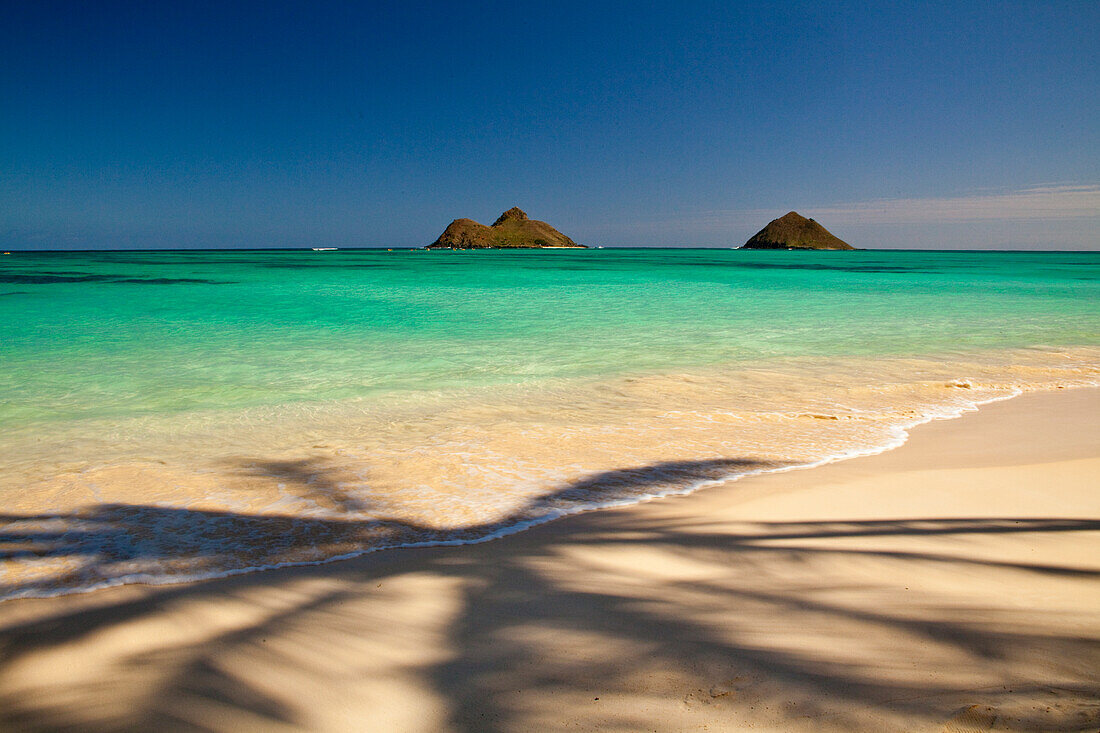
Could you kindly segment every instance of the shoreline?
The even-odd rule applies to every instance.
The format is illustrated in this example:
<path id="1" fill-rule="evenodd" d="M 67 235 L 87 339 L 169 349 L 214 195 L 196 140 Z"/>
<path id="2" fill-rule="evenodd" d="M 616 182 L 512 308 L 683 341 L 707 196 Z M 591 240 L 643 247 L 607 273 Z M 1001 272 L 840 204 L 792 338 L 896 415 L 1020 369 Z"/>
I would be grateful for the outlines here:
<path id="1" fill-rule="evenodd" d="M 1025 394 L 952 419 L 918 424 L 900 448 L 798 471 L 769 472 L 674 497 L 572 515 L 489 542 L 459 546 L 381 550 L 359 558 L 174 585 L 128 585 L 44 599 L 16 599 L 0 604 L 0 712 L 0 724 L 32 730 L 70 725 L 96 730 L 132 726 L 341 729 L 357 722 L 406 730 L 556 728 L 649 729 L 897 730 L 994 729 L 998 726 L 1077 730 L 1100 719 L 1100 547 L 1100 501 L 1091 489 L 1100 473 L 1100 387 Z"/>
<path id="2" fill-rule="evenodd" d="M 468 538 L 442 538 L 366 547 L 317 559 L 284 561 L 269 564 L 214 570 L 204 573 L 112 578 L 88 588 L 75 587 L 44 590 L 27 590 L 20 594 L 0 598 L 0 604 L 28 598 L 44 599 L 95 592 L 129 585 L 164 586 L 203 582 L 268 571 L 316 566 L 356 559 L 382 552 L 475 545 L 494 541 L 576 515 L 628 507 L 647 502 L 680 497 L 758 476 L 817 468 L 845 461 L 877 455 L 895 450 L 907 443 L 914 429 L 932 422 L 958 419 L 994 403 L 1011 400 L 1025 395 L 1051 392 L 1067 388 L 1062 386 L 1050 386 L 1027 391 L 1015 386 L 1010 393 L 989 397 L 938 411 L 929 411 L 907 422 L 892 427 L 886 441 L 879 445 L 851 449 L 810 462 L 771 465 L 761 464 L 753 468 L 740 465 L 730 473 L 714 475 L 709 464 L 703 471 L 692 471 L 697 462 L 687 461 L 686 482 L 674 482 L 665 488 L 617 499 L 598 501 L 589 506 L 581 504 L 556 510 L 547 514 L 502 523 L 483 534 Z M 1100 385 L 1078 384 L 1067 389 L 1099 389 Z"/>

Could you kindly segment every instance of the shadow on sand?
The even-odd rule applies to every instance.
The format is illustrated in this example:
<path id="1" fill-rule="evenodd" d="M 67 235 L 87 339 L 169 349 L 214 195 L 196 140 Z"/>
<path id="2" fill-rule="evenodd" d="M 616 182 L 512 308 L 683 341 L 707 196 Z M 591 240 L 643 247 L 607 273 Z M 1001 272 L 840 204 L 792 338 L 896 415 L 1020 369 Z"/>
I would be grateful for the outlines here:
<path id="1" fill-rule="evenodd" d="M 574 519 L 567 532 L 529 532 L 492 544 L 384 552 L 350 561 L 86 597 L 53 615 L 0 614 L 0 727 L 22 730 L 210 730 L 331 727 L 349 701 L 347 729 L 494 731 L 544 729 L 574 723 L 587 730 L 652 730 L 655 711 L 674 704 L 686 727 L 762 724 L 781 729 L 894 729 L 902 721 L 943 729 L 944 709 L 969 702 L 976 686 L 986 688 L 980 702 L 1012 730 L 1095 730 L 1100 707 L 1100 639 L 1063 618 L 993 601 L 983 607 L 952 605 L 945 595 L 903 596 L 907 579 L 972 576 L 979 582 L 1096 584 L 1098 573 L 1075 567 L 984 559 L 977 554 L 877 546 L 869 539 L 943 536 L 962 544 L 990 534 L 1100 531 L 1100 521 L 1028 518 L 772 523 L 718 524 L 601 512 Z M 4 523 L 40 521 L 34 532 L 8 531 L 0 536 L 0 557 L 56 560 L 75 583 L 114 576 L 129 563 L 214 568 L 269 550 L 305 559 L 373 543 L 432 539 L 432 530 L 399 522 L 266 516 L 130 505 L 101 505 L 72 515 L 0 516 Z M 501 523 L 469 529 L 470 537 L 482 536 L 548 507 L 604 499 L 649 488 L 684 486 L 757 466 L 753 461 L 717 460 L 656 465 L 600 474 L 570 485 Z M 316 465 L 267 466 L 306 493 L 335 487 Z M 833 577 L 853 578 L 869 568 L 888 568 L 896 583 L 884 584 L 879 573 L 865 582 L 837 588 Z M 111 643 L 113 630 L 146 623 L 145 643 Z M 9 578 L 4 594 L 37 590 Z M 316 718 L 318 699 L 337 717 Z M 347 496 L 334 494 L 332 503 L 356 510 Z"/>

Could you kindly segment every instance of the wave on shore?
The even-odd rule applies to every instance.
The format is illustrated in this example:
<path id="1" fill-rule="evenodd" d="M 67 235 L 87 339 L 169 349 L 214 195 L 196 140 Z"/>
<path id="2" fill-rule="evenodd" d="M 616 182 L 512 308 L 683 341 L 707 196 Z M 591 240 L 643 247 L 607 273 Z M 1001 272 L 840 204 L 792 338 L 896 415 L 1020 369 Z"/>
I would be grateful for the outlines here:
<path id="1" fill-rule="evenodd" d="M 176 583 L 285 566 L 332 561 L 382 549 L 482 542 L 574 513 L 684 493 L 750 475 L 809 467 L 901 446 L 913 426 L 935 419 L 956 417 L 981 405 L 1035 390 L 1100 384 L 1100 351 L 1082 348 L 1001 351 L 932 358 L 781 360 L 765 365 L 551 383 L 466 392 L 420 393 L 382 403 L 344 402 L 203 414 L 136 417 L 125 422 L 78 424 L 50 435 L 23 435 L 5 448 L 11 469 L 0 489 L 8 498 L 0 573 L 0 600 L 56 595 L 127 583 Z"/>

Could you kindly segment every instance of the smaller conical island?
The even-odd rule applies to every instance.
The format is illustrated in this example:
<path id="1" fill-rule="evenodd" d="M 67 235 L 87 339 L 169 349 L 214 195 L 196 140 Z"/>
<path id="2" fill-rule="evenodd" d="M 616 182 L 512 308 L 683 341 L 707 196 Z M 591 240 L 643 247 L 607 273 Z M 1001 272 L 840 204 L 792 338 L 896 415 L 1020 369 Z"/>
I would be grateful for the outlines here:
<path id="1" fill-rule="evenodd" d="M 787 214 L 772 221 L 743 245 L 741 249 L 844 250 L 854 250 L 855 248 L 838 238 L 813 219 L 808 219 L 792 211 Z"/>
<path id="2" fill-rule="evenodd" d="M 474 249 L 497 248 L 584 248 L 545 222 L 529 219 L 526 213 L 517 207 L 513 207 L 502 214 L 491 227 L 467 218 L 455 219 L 433 244 L 428 245 L 426 249 Z"/>

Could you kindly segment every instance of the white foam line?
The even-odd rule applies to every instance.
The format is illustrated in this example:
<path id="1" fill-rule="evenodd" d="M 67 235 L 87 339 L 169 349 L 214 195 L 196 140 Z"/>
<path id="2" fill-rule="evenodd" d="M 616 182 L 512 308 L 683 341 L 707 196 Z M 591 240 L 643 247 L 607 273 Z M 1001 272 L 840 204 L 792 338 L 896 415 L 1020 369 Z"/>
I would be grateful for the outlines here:
<path id="1" fill-rule="evenodd" d="M 809 469 L 847 460 L 881 454 L 900 447 L 906 443 L 913 428 L 938 420 L 956 419 L 985 405 L 1009 400 L 1024 394 L 1058 389 L 1053 387 L 1031 390 L 1012 387 L 1008 394 L 975 401 L 945 412 L 932 412 L 893 428 L 894 438 L 881 446 L 844 452 L 814 462 L 770 468 L 760 468 L 713 479 L 705 479 L 682 487 L 594 504 L 579 504 L 567 509 L 555 508 L 541 516 L 514 523 L 475 538 L 430 540 L 369 547 L 316 560 L 283 562 L 201 573 L 154 576 L 143 573 L 124 576 L 77 589 L 31 589 L 1 598 L 0 603 L 21 598 L 43 598 L 86 593 L 111 587 L 134 584 L 157 586 L 181 584 L 287 568 L 317 566 L 357 558 L 380 551 L 482 544 L 521 532 L 562 518 L 592 511 L 630 506 L 666 497 L 689 495 L 702 489 L 720 485 L 759 475 Z M 1100 387 L 1100 380 L 1062 387 L 1070 389 L 1080 387 Z"/>

